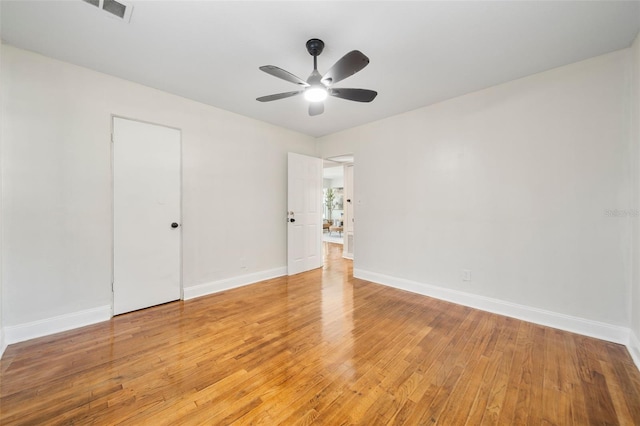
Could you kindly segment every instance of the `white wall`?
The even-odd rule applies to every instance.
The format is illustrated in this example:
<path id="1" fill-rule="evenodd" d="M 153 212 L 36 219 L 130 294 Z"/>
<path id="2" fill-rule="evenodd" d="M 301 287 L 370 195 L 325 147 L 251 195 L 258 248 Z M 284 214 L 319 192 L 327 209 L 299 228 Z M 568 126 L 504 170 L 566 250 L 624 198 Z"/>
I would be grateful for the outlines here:
<path id="1" fill-rule="evenodd" d="M 338 177 L 334 178 L 324 178 L 323 181 L 323 188 L 340 188 L 344 186 L 344 178 L 342 177 Z"/>
<path id="2" fill-rule="evenodd" d="M 344 186 L 344 178 L 343 165 L 323 168 L 323 188 L 339 188 Z"/>
<path id="3" fill-rule="evenodd" d="M 629 161 L 631 83 L 632 50 L 627 49 L 511 82 L 319 139 L 322 158 L 353 151 L 356 159 L 356 269 L 610 324 L 640 329 L 640 280 L 632 281 L 632 236 L 633 218 L 606 216 L 605 211 L 626 211 L 636 206 L 631 167 L 638 161 Z M 308 137 L 152 89 L 7 46 L 1 46 L 3 223 L 2 254 L 2 325 L 8 328 L 110 304 L 111 242 L 109 135 L 111 113 L 181 128 L 183 139 L 184 191 L 184 285 L 186 290 L 283 267 L 286 263 L 285 222 L 281 220 L 286 207 L 286 151 L 314 155 L 316 143 Z M 638 85 L 634 97 L 634 140 L 638 142 Z M 461 269 L 471 269 L 472 282 L 461 282 Z M 638 65 L 638 39 L 632 56 Z"/>
<path id="4" fill-rule="evenodd" d="M 631 142 L 634 155 L 631 156 L 634 166 L 634 203 L 635 209 L 640 209 L 640 33 L 636 38 L 631 48 L 632 64 L 631 70 L 632 80 L 632 91 L 631 118 L 632 138 Z M 636 218 L 634 222 L 633 234 L 633 257 L 632 261 L 633 269 L 633 276 L 631 294 L 631 301 L 632 319 L 631 323 L 632 337 L 632 353 L 636 359 L 636 363 L 640 364 L 640 315 L 640 218 Z"/>
<path id="5" fill-rule="evenodd" d="M 2 276 L 2 233 L 3 223 L 2 216 L 3 218 L 2 207 L 2 178 L 3 172 L 2 165 L 3 161 L 2 148 L 2 136 L 3 130 L 2 121 L 3 115 L 2 111 L 3 99 L 2 92 L 3 85 L 0 84 L 0 358 L 1 358 L 6 348 L 4 328 L 3 325 L 3 311 L 2 307 L 3 303 L 3 299 L 2 295 L 3 291 Z M 2 62 L 2 50 L 0 47 L 0 65 Z M 2 81 L 2 71 L 0 68 L 0 82 Z"/>
<path id="6" fill-rule="evenodd" d="M 353 151 L 357 165 L 355 173 L 355 274 L 385 277 L 420 288 L 445 289 L 450 294 L 472 294 L 482 300 L 503 301 L 510 306 L 522 306 L 610 325 L 629 327 L 630 313 L 631 218 L 608 217 L 606 211 L 631 209 L 631 168 L 629 159 L 629 49 L 620 51 L 524 78 L 319 139 L 323 158 Z M 461 281 L 462 269 L 471 269 L 471 282 Z"/>
<path id="7" fill-rule="evenodd" d="M 288 151 L 314 155 L 317 143 L 310 137 L 139 85 L 5 45 L 2 49 L 3 139 L 3 221 L 4 225 L 2 271 L 4 327 L 8 328 L 111 305 L 111 258 L 112 242 L 110 132 L 112 114 L 182 128 L 183 160 L 183 286 L 187 289 L 280 268 L 286 266 L 286 164 Z"/>
<path id="8" fill-rule="evenodd" d="M 336 177 L 332 179 L 331 180 L 331 185 L 330 187 L 336 188 L 340 188 L 344 187 L 344 177 Z"/>

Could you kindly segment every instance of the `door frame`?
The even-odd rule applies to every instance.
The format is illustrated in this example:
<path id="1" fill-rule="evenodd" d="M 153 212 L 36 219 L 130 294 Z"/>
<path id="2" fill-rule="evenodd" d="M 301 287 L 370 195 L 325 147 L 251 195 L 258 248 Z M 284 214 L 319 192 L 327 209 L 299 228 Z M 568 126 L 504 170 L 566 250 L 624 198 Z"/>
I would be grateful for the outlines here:
<path id="1" fill-rule="evenodd" d="M 343 236 L 343 258 L 354 260 L 355 254 L 355 223 L 354 219 L 355 213 L 355 204 L 354 193 L 355 167 L 354 165 L 355 161 L 350 162 L 343 163 L 344 193 L 344 213 L 345 221 L 347 224 L 351 221 L 351 226 L 344 225 Z M 351 182 L 347 182 L 347 170 L 350 166 L 351 170 Z M 347 207 L 347 196 L 351 197 L 349 202 L 350 206 L 350 211 Z M 350 246 L 348 243 L 349 236 L 351 236 L 352 243 Z M 348 246 L 350 250 L 350 254 L 344 248 Z"/>
<path id="2" fill-rule="evenodd" d="M 183 242 L 184 234 L 183 229 L 184 225 L 183 198 L 183 166 L 182 143 L 182 129 L 155 122 L 134 118 L 127 116 L 112 113 L 110 116 L 110 130 L 109 141 L 110 163 L 110 209 L 111 219 L 110 223 L 111 227 L 110 232 L 110 263 L 111 275 L 110 279 L 111 295 L 111 317 L 114 318 L 114 308 L 115 296 L 114 292 L 115 260 L 115 200 L 114 181 L 115 177 L 114 168 L 114 122 L 116 118 L 128 120 L 151 125 L 163 127 L 180 131 L 180 136 L 179 140 L 180 156 L 179 166 L 180 172 L 179 182 L 180 194 L 179 200 L 180 222 L 180 227 L 179 250 L 179 278 L 180 300 L 184 300 L 183 271 Z"/>

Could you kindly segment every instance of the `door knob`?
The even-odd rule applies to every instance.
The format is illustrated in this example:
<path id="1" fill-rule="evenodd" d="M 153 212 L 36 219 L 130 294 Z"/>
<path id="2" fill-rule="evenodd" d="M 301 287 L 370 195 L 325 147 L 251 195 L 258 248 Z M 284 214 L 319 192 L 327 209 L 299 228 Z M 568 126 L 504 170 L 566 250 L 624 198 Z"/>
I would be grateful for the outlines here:
<path id="1" fill-rule="evenodd" d="M 171 224 L 172 229 L 173 228 L 177 228 L 179 225 L 179 224 L 175 222 Z"/>

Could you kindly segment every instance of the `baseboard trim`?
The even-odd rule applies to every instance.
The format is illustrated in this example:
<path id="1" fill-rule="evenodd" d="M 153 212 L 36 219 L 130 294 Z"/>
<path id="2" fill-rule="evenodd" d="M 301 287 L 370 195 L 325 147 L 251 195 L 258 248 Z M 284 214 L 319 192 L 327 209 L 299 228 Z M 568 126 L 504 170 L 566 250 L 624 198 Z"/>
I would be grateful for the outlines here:
<path id="1" fill-rule="evenodd" d="M 357 268 L 354 268 L 353 273 L 355 278 L 361 279 L 462 305 L 510 317 L 583 335 L 626 345 L 630 344 L 630 332 L 628 328 L 563 314 L 501 300 L 445 288 L 437 286 L 385 275 Z"/>
<path id="2" fill-rule="evenodd" d="M 5 339 L 5 344 L 8 345 L 32 339 L 89 325 L 108 320 L 111 318 L 111 305 L 103 306 L 62 315 L 13 326 L 8 326 L 4 327 Z"/>
<path id="3" fill-rule="evenodd" d="M 627 345 L 627 348 L 637 368 L 640 369 L 640 341 L 634 332 L 630 330 L 629 337 L 629 341 Z"/>
<path id="4" fill-rule="evenodd" d="M 354 277 L 395 288 L 510 317 L 625 345 L 638 369 L 640 369 L 640 341 L 634 332 L 627 328 L 544 310 L 501 300 L 448 289 L 441 287 L 354 268 Z M 13 326 L 7 326 L 0 329 L 0 359 L 4 353 L 8 345 L 109 320 L 111 316 L 111 306 L 108 305 Z M 187 300 L 218 292 L 235 288 L 286 275 L 287 271 L 286 266 L 190 287 L 184 289 L 184 299 Z"/>
<path id="5" fill-rule="evenodd" d="M 1 359 L 7 346 L 6 341 L 4 334 L 4 328 L 0 327 L 0 359 Z"/>
<path id="6" fill-rule="evenodd" d="M 281 267 L 249 274 L 233 277 L 217 281 L 206 283 L 184 288 L 184 300 L 187 300 L 223 291 L 256 283 L 262 281 L 287 275 L 287 266 Z"/>

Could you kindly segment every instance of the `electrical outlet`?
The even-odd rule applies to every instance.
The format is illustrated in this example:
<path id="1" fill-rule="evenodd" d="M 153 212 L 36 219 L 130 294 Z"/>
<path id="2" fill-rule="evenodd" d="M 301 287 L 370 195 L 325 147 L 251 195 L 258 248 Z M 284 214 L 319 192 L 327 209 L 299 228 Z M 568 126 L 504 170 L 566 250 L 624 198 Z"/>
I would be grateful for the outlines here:
<path id="1" fill-rule="evenodd" d="M 471 271 L 467 269 L 463 269 L 462 272 L 462 280 L 465 281 L 471 281 Z"/>

